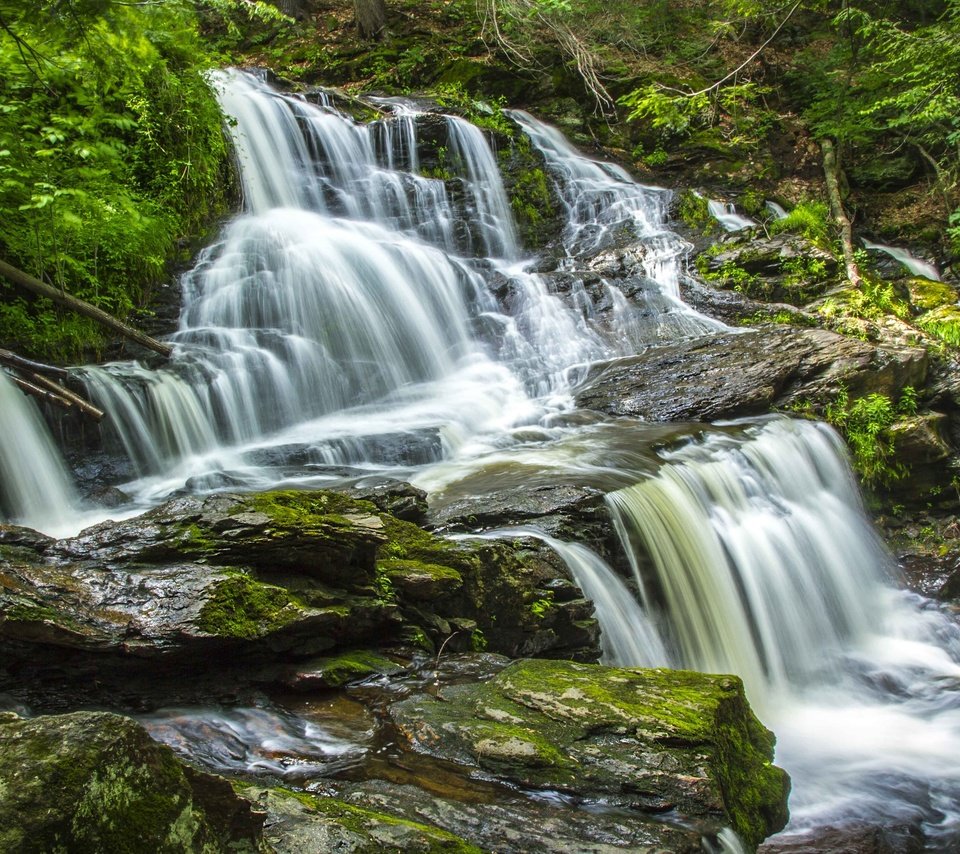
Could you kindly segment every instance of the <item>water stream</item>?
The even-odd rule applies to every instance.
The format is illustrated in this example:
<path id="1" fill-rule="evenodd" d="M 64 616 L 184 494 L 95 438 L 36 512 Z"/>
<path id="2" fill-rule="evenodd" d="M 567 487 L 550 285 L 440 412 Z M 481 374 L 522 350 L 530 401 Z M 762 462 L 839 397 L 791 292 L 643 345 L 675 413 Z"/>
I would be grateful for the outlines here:
<path id="1" fill-rule="evenodd" d="M 322 98 L 312 101 L 275 92 L 252 75 L 227 70 L 214 78 L 241 164 L 245 207 L 183 279 L 183 307 L 171 362 L 160 370 L 129 362 L 79 370 L 95 403 L 110 412 L 108 442 L 137 472 L 122 488 L 135 507 L 148 507 L 178 492 L 324 485 L 348 471 L 392 474 L 425 487 L 435 502 L 535 483 L 585 483 L 604 490 L 633 570 L 636 594 L 587 548 L 529 529 L 498 534 L 536 536 L 558 551 L 597 608 L 610 663 L 677 666 L 740 674 L 760 715 L 779 736 L 778 760 L 794 777 L 792 830 L 830 823 L 907 817 L 946 849 L 960 838 L 960 640 L 956 626 L 935 604 L 896 590 L 892 563 L 866 521 L 840 440 L 824 425 L 776 417 L 723 425 L 667 426 L 576 413 L 571 393 L 584 365 L 723 327 L 682 304 L 678 285 L 687 246 L 665 226 L 670 192 L 637 184 L 621 169 L 583 157 L 556 131 L 523 112 L 511 113 L 545 159 L 568 217 L 556 266 L 570 286 L 567 300 L 525 259 L 494 154 L 481 131 L 457 117 L 444 117 L 448 177 L 424 175 L 418 153 L 422 117 L 411 105 L 384 103 L 393 112 L 370 124 L 356 123 Z M 54 459 L 50 449 L 0 448 L 3 515 L 59 534 L 83 524 L 64 473 L 16 469 L 18 457 Z M 266 757 L 248 757 L 243 739 L 266 723 L 263 715 L 173 709 L 151 723 L 174 740 L 183 730 L 214 726 L 231 734 L 210 762 L 279 762 L 279 774 L 308 732 L 283 721 L 266 721 L 281 733 Z M 8 436 L 39 437 L 32 406 L 0 375 L 0 420 Z M 616 246 L 630 246 L 643 286 L 628 295 L 591 258 Z M 302 762 L 324 765 L 355 749 L 326 735 Z M 601 318 L 587 292 L 594 282 L 613 310 Z"/>

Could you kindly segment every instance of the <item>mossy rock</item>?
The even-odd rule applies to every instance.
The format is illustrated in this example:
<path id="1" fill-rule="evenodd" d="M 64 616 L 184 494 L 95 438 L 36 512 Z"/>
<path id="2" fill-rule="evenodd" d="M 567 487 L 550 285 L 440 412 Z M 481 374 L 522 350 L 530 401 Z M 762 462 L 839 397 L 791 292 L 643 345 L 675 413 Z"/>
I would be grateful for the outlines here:
<path id="1" fill-rule="evenodd" d="M 197 619 L 197 625 L 202 631 L 219 637 L 249 640 L 258 638 L 278 630 L 296 621 L 304 615 L 304 608 L 292 598 L 290 591 L 282 587 L 263 583 L 242 573 L 228 577 L 216 584 L 202 608 Z"/>
<path id="2" fill-rule="evenodd" d="M 109 852 L 113 854 L 139 854 L 143 852 L 260 852 L 262 817 L 252 812 L 248 804 L 234 795 L 227 781 L 183 767 L 169 748 L 153 741 L 141 726 L 128 718 L 106 713 L 84 712 L 24 720 L 12 714 L 0 715 L 0 850 L 12 852 Z"/>
<path id="3" fill-rule="evenodd" d="M 403 671 L 403 667 L 376 651 L 367 649 L 358 649 L 333 656 L 310 660 L 297 668 L 287 681 L 287 686 L 298 691 L 310 691 L 320 688 L 337 688 L 354 681 L 377 675 L 394 675 Z"/>
<path id="4" fill-rule="evenodd" d="M 556 790 L 587 799 L 609 799 L 628 807 L 656 812 L 673 808 L 680 817 L 726 821 L 752 846 L 786 825 L 789 782 L 786 773 L 772 764 L 774 736 L 752 715 L 739 678 L 677 671 L 626 669 L 532 659 L 513 663 L 488 683 L 446 689 L 440 698 L 420 696 L 393 705 L 390 718 L 414 749 L 441 758 L 474 766 L 507 782 L 529 788 Z"/>
<path id="5" fill-rule="evenodd" d="M 956 305 L 958 298 L 958 291 L 953 287 L 945 283 L 920 277 L 915 277 L 908 280 L 906 284 L 909 294 L 910 305 L 917 314 L 944 307 Z"/>
<path id="6" fill-rule="evenodd" d="M 357 806 L 341 800 L 278 788 L 268 789 L 252 787 L 238 787 L 239 794 L 267 813 L 266 840 L 277 854 L 299 854 L 303 852 L 348 851 L 354 854 L 379 854 L 383 851 L 464 854 L 480 854 L 480 849 L 461 838 L 440 828 L 380 811 Z"/>
<path id="7" fill-rule="evenodd" d="M 265 572 L 294 572 L 353 587 L 374 581 L 377 548 L 386 540 L 376 505 L 329 491 L 275 491 L 243 496 L 229 494 L 175 499 L 136 518 L 117 523 L 107 521 L 55 546 L 59 555 L 79 559 L 97 558 L 111 564 L 135 561 L 156 564 L 184 558 L 219 565 L 252 567 Z"/>
<path id="8" fill-rule="evenodd" d="M 462 587 L 462 576 L 458 571 L 450 567 L 413 560 L 392 559 L 378 562 L 378 572 L 383 573 L 404 597 L 418 601 L 432 601 L 441 596 L 452 594 Z"/>

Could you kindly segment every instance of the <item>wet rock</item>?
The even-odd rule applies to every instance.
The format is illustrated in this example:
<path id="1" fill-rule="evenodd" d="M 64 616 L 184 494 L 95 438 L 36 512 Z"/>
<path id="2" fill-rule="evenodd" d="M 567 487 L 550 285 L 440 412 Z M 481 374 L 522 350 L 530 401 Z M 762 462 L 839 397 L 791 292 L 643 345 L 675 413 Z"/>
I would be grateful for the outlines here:
<path id="1" fill-rule="evenodd" d="M 625 415 L 656 421 L 707 421 L 764 413 L 773 407 L 833 398 L 842 384 L 853 397 L 872 392 L 896 395 L 904 385 L 920 386 L 926 374 L 926 352 L 919 349 L 882 349 L 820 329 L 797 329 L 790 327 L 766 327 L 737 333 L 722 333 L 647 350 L 639 355 L 593 366 L 575 397 L 578 405 L 613 415 Z"/>
<path id="2" fill-rule="evenodd" d="M 449 650 L 483 648 L 511 655 L 560 655 L 595 661 L 599 655 L 599 631 L 591 605 L 570 581 L 563 562 L 537 542 L 449 541 L 381 511 L 375 504 L 331 492 L 271 493 L 176 499 L 137 519 L 99 525 L 70 540 L 53 541 L 26 529 L 6 527 L 0 533 L 0 644 L 9 672 L 0 682 L 20 692 L 28 684 L 78 683 L 85 697 L 127 695 L 131 669 L 138 660 L 146 675 L 139 681 L 177 681 L 179 674 L 230 672 L 240 683 L 329 683 L 337 667 L 301 668 L 291 677 L 289 662 L 361 647 L 413 642 L 434 649 L 450 641 Z M 384 501 L 416 510 L 418 495 L 407 486 L 381 486 L 370 488 Z M 565 598 L 555 601 L 552 586 L 562 579 Z"/>
<path id="3" fill-rule="evenodd" d="M 127 718 L 105 713 L 82 712 L 25 720 L 9 713 L 0 714 L 0 849 L 13 852 L 75 851 L 108 852 L 157 851 L 260 852 L 263 815 L 251 809 L 249 804 L 235 796 L 228 781 L 182 766 L 168 747 L 155 743 L 141 726 Z"/>
<path id="4" fill-rule="evenodd" d="M 947 438 L 948 418 L 944 413 L 927 412 L 899 419 L 890 429 L 890 435 L 893 440 L 897 463 L 903 466 L 904 476 L 891 484 L 889 490 L 893 496 L 904 495 L 916 500 L 917 496 L 924 496 L 947 482 L 951 473 L 946 464 L 953 450 Z"/>
<path id="5" fill-rule="evenodd" d="M 379 854 L 384 851 L 411 852 L 460 852 L 464 854 L 479 854 L 479 849 L 453 834 L 439 828 L 339 800 L 286 790 L 251 787 L 242 790 L 241 795 L 267 814 L 265 840 L 277 854 L 301 854 L 305 852 L 353 852 L 357 854 Z"/>
<path id="6" fill-rule="evenodd" d="M 254 566 L 267 572 L 288 571 L 311 575 L 333 583 L 357 583 L 359 577 L 372 582 L 377 547 L 386 540 L 381 522 L 368 505 L 328 492 L 275 492 L 244 496 L 227 494 L 175 499 L 136 518 L 120 522 L 108 522 L 86 529 L 77 537 L 59 542 L 51 553 L 69 558 L 93 559 L 109 564 L 132 562 L 158 563 L 185 558 L 216 564 Z"/>
<path id="7" fill-rule="evenodd" d="M 773 736 L 752 716 L 738 678 L 666 671 L 616 669 L 570 663 L 529 660 L 512 664 L 487 683 L 445 689 L 438 698 L 419 696 L 392 705 L 390 718 L 414 750 L 465 765 L 478 765 L 484 772 L 516 786 L 564 793 L 579 799 L 598 800 L 654 814 L 672 811 L 674 818 L 729 822 L 751 846 L 785 826 L 788 777 L 772 764 Z"/>
<path id="8" fill-rule="evenodd" d="M 296 691 L 311 691 L 321 688 L 331 688 L 340 687 L 350 682 L 376 675 L 395 675 L 404 671 L 403 667 L 385 656 L 371 650 L 354 650 L 336 656 L 311 660 L 302 664 L 292 671 L 285 681 L 287 686 Z"/>
<path id="9" fill-rule="evenodd" d="M 839 265 L 835 257 L 800 235 L 785 232 L 769 237 L 762 237 L 755 234 L 735 234 L 726 237 L 698 257 L 697 266 L 706 277 L 722 286 L 742 290 L 750 296 L 771 300 L 801 304 L 824 292 L 830 283 L 835 280 L 839 271 Z"/>
<path id="10" fill-rule="evenodd" d="M 757 854 L 918 854 L 925 850 L 922 831 L 917 827 L 883 827 L 857 824 L 843 827 L 827 826 L 806 834 L 777 836 L 760 846 Z"/>
<path id="11" fill-rule="evenodd" d="M 525 797 L 507 788 L 449 779 L 444 768 L 436 768 L 433 776 L 434 784 L 429 789 L 377 780 L 341 787 L 340 798 L 349 803 L 419 821 L 427 821 L 478 846 L 476 850 L 495 851 L 499 854 L 530 854 L 536 852 L 603 854 L 626 852 L 633 854 L 702 854 L 704 836 L 711 837 L 710 829 L 673 826 L 668 816 L 663 819 L 602 803 L 588 803 L 586 810 L 572 798 L 566 798 L 559 793 L 548 793 L 536 798 Z M 459 800 L 455 796 L 459 793 L 468 795 Z"/>
<path id="12" fill-rule="evenodd" d="M 380 510 L 407 522 L 422 524 L 426 521 L 428 509 L 425 491 L 405 482 L 381 477 L 365 477 L 343 486 L 336 487 L 336 491 L 341 492 L 355 499 L 370 502 Z"/>

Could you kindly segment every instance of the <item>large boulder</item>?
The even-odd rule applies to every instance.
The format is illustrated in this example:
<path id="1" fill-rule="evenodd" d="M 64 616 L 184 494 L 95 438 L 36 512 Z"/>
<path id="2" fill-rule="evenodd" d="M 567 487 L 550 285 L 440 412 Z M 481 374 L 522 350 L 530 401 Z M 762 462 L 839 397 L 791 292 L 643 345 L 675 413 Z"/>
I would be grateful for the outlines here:
<path id="1" fill-rule="evenodd" d="M 487 683 L 445 688 L 438 697 L 418 696 L 392 705 L 390 719 L 415 751 L 466 765 L 478 765 L 484 773 L 517 787 L 557 792 L 588 801 L 602 800 L 650 816 L 670 812 L 679 821 L 729 824 L 753 847 L 786 824 L 789 783 L 786 773 L 772 765 L 774 738 L 751 713 L 739 678 L 672 671 L 609 668 L 571 663 L 527 660 L 510 665 Z"/>
<path id="2" fill-rule="evenodd" d="M 485 648 L 510 655 L 562 655 L 583 661 L 599 658 L 599 631 L 592 609 L 555 554 L 540 543 L 475 540 L 456 542 L 438 537 L 361 499 L 319 490 L 176 499 L 136 519 L 103 523 L 67 540 L 55 541 L 24 529 L 5 527 L 0 535 L 0 647 L 4 654 L 0 683 L 19 694 L 67 679 L 92 702 L 98 685 L 125 693 L 162 671 L 167 679 L 232 674 L 241 681 L 289 683 L 288 664 L 365 647 L 383 648 L 411 642 L 432 650 L 449 641 L 449 649 Z M 416 496 L 379 485 L 366 487 L 371 497 L 416 518 L 422 512 Z M 31 694 L 29 702 L 47 702 Z"/>
<path id="3" fill-rule="evenodd" d="M 106 713 L 82 712 L 24 720 L 13 713 L 0 713 L 0 850 L 11 852 L 109 852 L 113 854 L 196 852 L 260 852 L 263 816 L 236 795 L 227 781 L 183 766 L 169 748 L 153 741 L 141 726 L 128 718 Z"/>
<path id="4" fill-rule="evenodd" d="M 801 329 L 785 326 L 767 326 L 757 329 L 727 332 L 648 349 L 639 355 L 593 365 L 575 396 L 580 406 L 613 415 L 638 417 L 650 421 L 708 421 L 764 413 L 775 407 L 810 401 L 828 401 L 843 385 L 853 397 L 873 392 L 897 395 L 904 385 L 921 386 L 927 372 L 926 351 L 911 348 L 883 349 L 821 329 Z"/>

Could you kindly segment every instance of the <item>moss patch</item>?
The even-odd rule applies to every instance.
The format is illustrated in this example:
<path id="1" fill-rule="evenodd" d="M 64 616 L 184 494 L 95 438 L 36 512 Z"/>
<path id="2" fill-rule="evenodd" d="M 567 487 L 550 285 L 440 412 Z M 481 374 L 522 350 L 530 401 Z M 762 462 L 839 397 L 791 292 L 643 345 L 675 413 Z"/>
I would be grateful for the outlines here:
<path id="1" fill-rule="evenodd" d="M 259 582 L 246 575 L 239 574 L 229 577 L 217 585 L 212 595 L 203 606 L 196 624 L 202 631 L 220 637 L 246 639 L 258 638 L 277 630 L 292 622 L 302 615 L 303 609 L 293 600 L 289 591 L 280 587 Z"/>
<path id="2" fill-rule="evenodd" d="M 513 663 L 488 683 L 445 689 L 441 700 L 421 696 L 395 705 L 390 711 L 400 732 L 419 750 L 448 760 L 477 765 L 516 785 L 564 790 L 587 798 L 616 797 L 641 810 L 646 803 L 672 803 L 682 816 L 710 816 L 726 820 L 753 846 L 785 824 L 788 781 L 783 771 L 772 765 L 774 739 L 749 710 L 739 678 L 678 671 L 626 669 L 531 659 Z"/>

